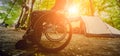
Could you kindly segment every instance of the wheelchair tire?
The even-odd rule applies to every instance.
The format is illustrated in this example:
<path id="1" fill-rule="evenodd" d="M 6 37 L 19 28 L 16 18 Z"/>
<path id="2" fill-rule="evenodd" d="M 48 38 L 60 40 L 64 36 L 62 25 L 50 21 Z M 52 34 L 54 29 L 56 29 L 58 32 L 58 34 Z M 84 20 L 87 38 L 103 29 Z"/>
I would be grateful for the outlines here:
<path id="1" fill-rule="evenodd" d="M 56 52 L 61 50 L 64 49 L 69 43 L 71 39 L 72 36 L 72 28 L 70 22 L 67 19 L 63 17 L 61 18 L 61 15 L 56 15 L 56 13 L 52 13 L 50 12 L 50 13 L 47 13 L 43 15 L 41 17 L 39 17 L 39 19 L 36 21 L 36 23 L 34 24 L 34 36 L 36 38 L 36 42 L 39 37 L 41 40 L 36 43 L 38 46 L 39 51 L 43 51 L 43 52 Z M 42 39 L 41 38 L 42 38 L 42 36 L 38 36 L 39 35 L 38 33 L 40 32 L 43 32 L 43 24 L 44 24 L 44 22 L 48 22 L 49 20 L 54 20 L 54 21 L 61 21 L 63 20 L 66 21 L 68 23 L 69 32 L 67 32 L 68 34 L 65 41 L 63 41 L 64 43 L 59 46 L 59 47 L 50 48 L 47 45 L 44 45 L 44 43 L 42 43 Z M 53 19 L 52 16 L 57 17 L 57 19 Z M 47 43 L 49 44 L 49 42 L 52 42 L 52 41 L 47 41 Z M 61 42 L 55 42 L 56 44 Z M 59 19 L 59 20 L 56 20 Z M 49 20 L 48 19 L 49 18 Z M 46 18 L 47 17 L 47 18 Z M 47 36 L 46 37 L 47 37 Z M 64 39 L 64 38 L 63 38 Z M 62 43 L 62 42 L 61 43 Z"/>

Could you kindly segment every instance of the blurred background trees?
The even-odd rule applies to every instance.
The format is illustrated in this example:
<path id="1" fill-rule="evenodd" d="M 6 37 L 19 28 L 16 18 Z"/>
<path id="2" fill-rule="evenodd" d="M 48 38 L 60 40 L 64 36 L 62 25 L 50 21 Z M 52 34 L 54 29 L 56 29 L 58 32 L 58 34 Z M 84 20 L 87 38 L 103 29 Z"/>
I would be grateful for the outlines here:
<path id="1" fill-rule="evenodd" d="M 0 4 L 1 2 L 0 7 L 0 18 L 3 22 L 4 23 L 8 24 L 9 25 L 15 24 L 14 23 L 19 16 L 20 11 L 21 9 L 21 5 L 22 1 L 20 0 L 0 0 Z"/>
<path id="2" fill-rule="evenodd" d="M 92 8 L 94 9 L 92 9 L 94 13 L 94 16 L 98 16 L 104 21 L 114 27 L 120 30 L 120 0 L 70 0 L 74 3 L 72 4 L 76 4 L 80 11 L 79 14 L 82 16 L 90 16 L 91 11 L 89 10 L 91 10 L 90 5 L 90 1 L 92 1 L 92 6 L 93 6 Z M 10 25 L 14 24 L 15 21 L 19 19 L 16 19 L 20 16 L 20 12 L 22 8 L 21 9 L 21 5 L 23 0 L 0 0 L 0 19 L 2 19 L 6 24 Z M 54 6 L 55 2 L 55 0 L 36 0 L 35 4 L 34 5 L 33 10 L 49 10 Z"/>
<path id="3" fill-rule="evenodd" d="M 120 30 L 120 0 L 94 0 L 95 14 L 96 15 L 100 17 L 101 17 L 101 19 L 109 24 L 114 27 Z"/>

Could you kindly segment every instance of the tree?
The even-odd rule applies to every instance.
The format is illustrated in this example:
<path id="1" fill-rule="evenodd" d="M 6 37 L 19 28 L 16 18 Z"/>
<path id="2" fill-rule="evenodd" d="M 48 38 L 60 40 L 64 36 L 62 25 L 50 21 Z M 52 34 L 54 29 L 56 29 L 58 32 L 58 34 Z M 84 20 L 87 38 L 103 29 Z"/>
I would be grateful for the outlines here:
<path id="1" fill-rule="evenodd" d="M 120 30 L 120 0 L 94 0 L 95 10 L 99 17 L 101 17 L 103 20 L 104 21 L 116 28 Z"/>
<path id="2" fill-rule="evenodd" d="M 0 16 L 1 18 L 0 19 L 3 19 L 4 20 L 2 24 L 5 25 L 12 25 L 17 18 L 18 18 L 20 10 L 21 1 L 19 0 L 1 0 L 1 3 L 4 5 L 0 6 L 1 7 L 0 12 L 1 15 Z"/>

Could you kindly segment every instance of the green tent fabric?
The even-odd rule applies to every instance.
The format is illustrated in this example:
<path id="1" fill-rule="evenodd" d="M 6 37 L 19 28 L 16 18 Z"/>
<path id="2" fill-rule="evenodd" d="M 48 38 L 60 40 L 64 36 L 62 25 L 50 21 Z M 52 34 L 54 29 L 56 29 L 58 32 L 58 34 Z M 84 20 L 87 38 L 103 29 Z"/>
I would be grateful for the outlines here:
<path id="1" fill-rule="evenodd" d="M 83 24 L 84 26 L 82 27 L 83 29 L 82 30 L 86 36 L 101 36 L 101 37 L 120 37 L 120 30 L 115 29 L 114 27 L 111 26 L 101 20 L 99 17 L 95 17 L 95 16 L 82 16 L 81 18 L 82 18 L 83 21 Z M 84 31 L 83 30 L 84 30 Z"/>

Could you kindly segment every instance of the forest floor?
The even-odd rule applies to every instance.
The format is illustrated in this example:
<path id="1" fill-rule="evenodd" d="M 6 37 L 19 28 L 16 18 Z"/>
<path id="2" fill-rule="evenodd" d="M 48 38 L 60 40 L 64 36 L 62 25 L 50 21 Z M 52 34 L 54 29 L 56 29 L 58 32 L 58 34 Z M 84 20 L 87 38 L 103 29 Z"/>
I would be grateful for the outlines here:
<path id="1" fill-rule="evenodd" d="M 15 47 L 14 46 L 17 41 L 20 40 L 25 32 L 26 31 L 19 30 L 21 31 L 15 31 L 14 29 L 10 28 L 6 28 L 0 27 L 0 52 L 0 56 L 2 56 L 1 54 L 4 53 L 4 56 L 8 55 L 7 54 L 11 56 L 35 56 L 33 55 L 38 56 L 120 56 L 120 37 L 113 38 L 105 37 L 87 37 L 83 35 L 77 34 L 73 34 L 72 38 L 70 42 L 67 47 L 64 47 L 66 48 L 58 52 L 54 53 L 41 53 L 43 52 L 32 53 L 32 51 L 19 50 L 15 49 Z"/>

